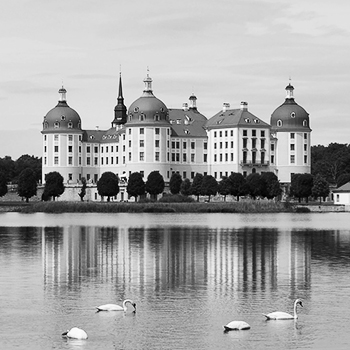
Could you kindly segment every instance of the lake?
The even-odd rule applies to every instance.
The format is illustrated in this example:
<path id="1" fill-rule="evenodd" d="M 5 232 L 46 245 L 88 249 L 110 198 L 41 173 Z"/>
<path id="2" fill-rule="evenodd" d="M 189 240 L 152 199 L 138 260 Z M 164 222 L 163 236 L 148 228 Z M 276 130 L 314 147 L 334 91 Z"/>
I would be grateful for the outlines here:
<path id="1" fill-rule="evenodd" d="M 8 350 L 17 349 L 220 349 L 348 349 L 350 345 L 350 297 L 350 213 L 209 214 L 35 214 L 0 213 L 0 348 Z M 298 308 L 298 320 L 266 321 L 263 314 L 278 310 L 293 313 L 293 303 L 296 298 L 302 298 L 304 308 Z M 96 312 L 95 306 L 107 303 L 121 304 L 127 297 L 137 303 L 137 312 Z M 74 326 L 82 327 L 88 334 L 88 340 L 69 340 L 62 338 L 61 333 Z M 244 320 L 250 324 L 251 330 L 223 332 L 223 325 L 233 320 Z"/>

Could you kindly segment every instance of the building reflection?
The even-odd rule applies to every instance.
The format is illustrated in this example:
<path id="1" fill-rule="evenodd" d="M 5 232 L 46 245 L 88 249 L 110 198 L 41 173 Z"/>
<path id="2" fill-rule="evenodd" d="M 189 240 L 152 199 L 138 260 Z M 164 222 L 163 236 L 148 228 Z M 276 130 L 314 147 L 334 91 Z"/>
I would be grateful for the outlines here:
<path id="1" fill-rule="evenodd" d="M 308 289 L 311 275 L 312 236 L 298 231 L 281 231 L 266 228 L 218 229 L 198 227 L 167 227 L 147 228 L 113 227 L 108 228 L 72 226 L 66 227 L 42 228 L 42 256 L 45 286 L 53 285 L 68 288 L 78 288 L 84 282 L 108 283 L 117 284 L 122 288 L 132 285 L 140 289 L 154 292 L 181 289 L 212 292 L 216 295 L 235 292 L 254 293 L 261 291 L 272 292 L 282 286 L 292 292 L 294 288 Z"/>

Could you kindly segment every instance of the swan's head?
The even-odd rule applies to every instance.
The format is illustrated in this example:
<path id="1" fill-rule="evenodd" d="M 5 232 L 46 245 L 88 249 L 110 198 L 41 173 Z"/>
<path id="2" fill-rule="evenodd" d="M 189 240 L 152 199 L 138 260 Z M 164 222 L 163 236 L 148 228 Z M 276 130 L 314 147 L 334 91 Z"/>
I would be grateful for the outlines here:
<path id="1" fill-rule="evenodd" d="M 67 335 L 69 331 L 68 329 L 66 332 L 62 333 L 62 336 L 67 336 Z"/>
<path id="2" fill-rule="evenodd" d="M 136 312 L 136 303 L 133 302 L 132 305 L 134 308 Z"/>
<path id="3" fill-rule="evenodd" d="M 303 307 L 302 300 L 301 299 L 297 299 L 295 303 L 297 304 L 295 305 L 301 305 L 299 306 Z"/>

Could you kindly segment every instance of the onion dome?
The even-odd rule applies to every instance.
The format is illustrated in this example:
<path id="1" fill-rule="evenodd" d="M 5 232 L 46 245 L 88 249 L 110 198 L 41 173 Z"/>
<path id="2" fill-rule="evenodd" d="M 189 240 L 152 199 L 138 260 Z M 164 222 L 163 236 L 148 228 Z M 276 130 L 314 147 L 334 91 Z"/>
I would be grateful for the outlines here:
<path id="1" fill-rule="evenodd" d="M 145 86 L 142 96 L 135 101 L 131 104 L 128 111 L 127 122 L 127 126 L 134 125 L 150 125 L 154 126 L 169 125 L 169 114 L 168 109 L 164 103 L 153 95 L 152 86 L 152 80 L 147 72 L 147 76 L 144 80 Z"/>
<path id="2" fill-rule="evenodd" d="M 285 102 L 274 111 L 271 116 L 270 122 L 272 130 L 277 132 L 284 131 L 311 131 L 309 121 L 309 115 L 304 108 L 300 106 L 295 102 L 293 94 L 294 87 L 289 83 L 285 90 L 286 90 L 286 97 Z"/>
<path id="3" fill-rule="evenodd" d="M 73 109 L 69 107 L 66 101 L 66 89 L 62 86 L 63 87 L 59 90 L 60 98 L 57 105 L 52 109 L 44 116 L 43 127 L 43 132 L 55 132 L 53 133 L 81 131 L 81 119 L 78 113 Z"/>

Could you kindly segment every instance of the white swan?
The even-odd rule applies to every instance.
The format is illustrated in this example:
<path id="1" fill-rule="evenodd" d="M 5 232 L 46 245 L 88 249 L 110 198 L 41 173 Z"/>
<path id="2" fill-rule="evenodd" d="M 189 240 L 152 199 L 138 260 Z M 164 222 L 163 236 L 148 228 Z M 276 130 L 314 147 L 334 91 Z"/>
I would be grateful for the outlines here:
<path id="1" fill-rule="evenodd" d="M 79 328 L 75 327 L 74 327 L 69 330 L 65 331 L 67 332 L 62 333 L 62 336 L 66 336 L 67 338 L 78 339 L 87 339 L 88 337 L 87 333 L 83 330 Z"/>
<path id="2" fill-rule="evenodd" d="M 98 311 L 122 311 L 126 312 L 127 310 L 127 305 L 128 303 L 131 304 L 134 309 L 134 312 L 136 312 L 136 303 L 129 299 L 127 299 L 123 301 L 123 305 L 122 306 L 114 304 L 106 304 L 96 307 Z"/>
<path id="3" fill-rule="evenodd" d="M 231 322 L 224 326 L 223 326 L 225 331 L 236 330 L 246 330 L 250 329 L 250 325 L 244 321 L 231 321 Z"/>
<path id="4" fill-rule="evenodd" d="M 297 307 L 299 304 L 302 308 L 303 306 L 301 299 L 296 299 L 294 303 L 294 315 L 289 314 L 285 312 L 282 312 L 278 311 L 267 314 L 263 314 L 267 319 L 268 320 L 281 320 L 296 319 L 298 318 L 297 311 Z"/>

